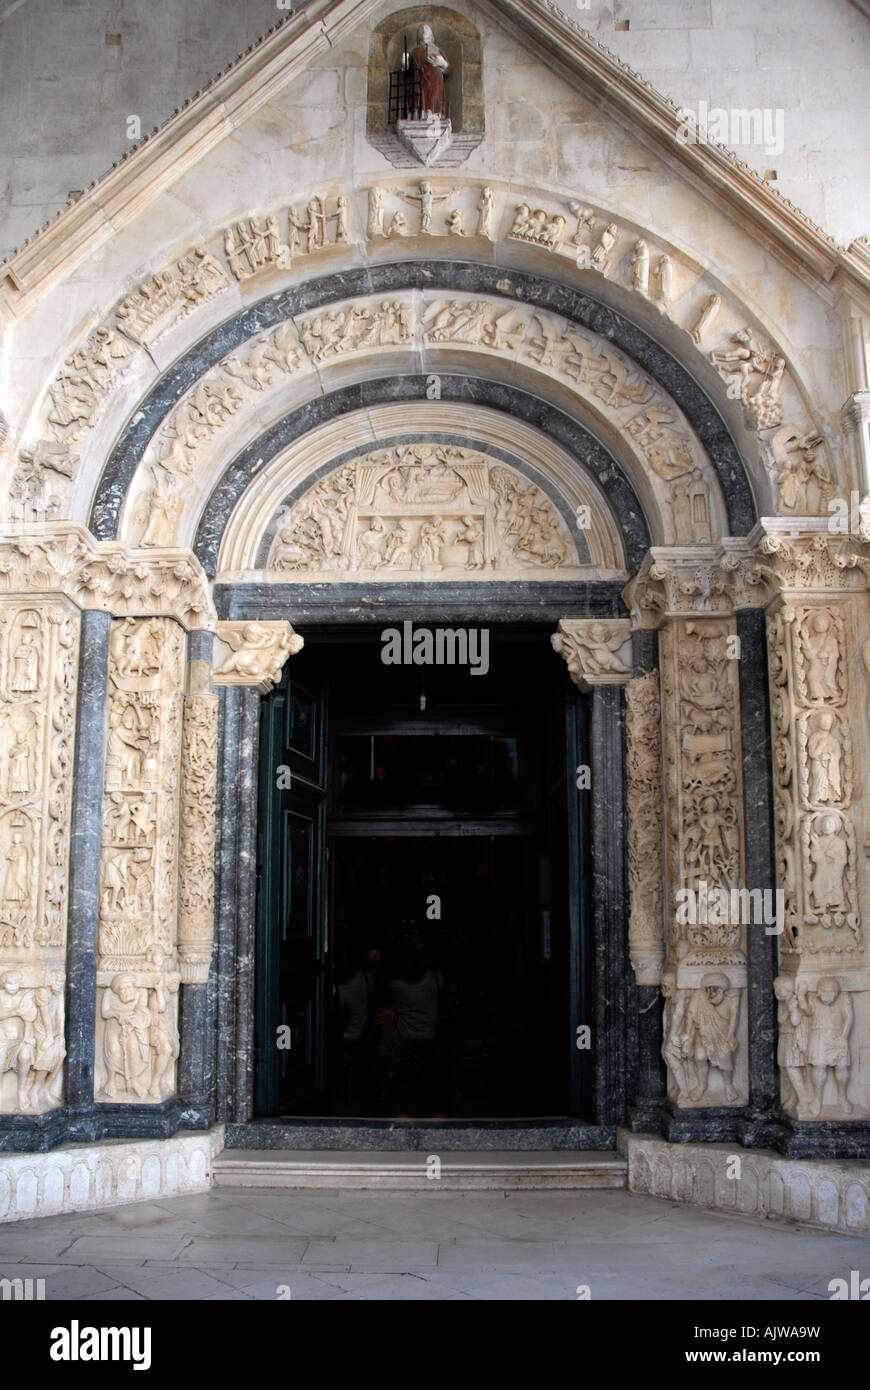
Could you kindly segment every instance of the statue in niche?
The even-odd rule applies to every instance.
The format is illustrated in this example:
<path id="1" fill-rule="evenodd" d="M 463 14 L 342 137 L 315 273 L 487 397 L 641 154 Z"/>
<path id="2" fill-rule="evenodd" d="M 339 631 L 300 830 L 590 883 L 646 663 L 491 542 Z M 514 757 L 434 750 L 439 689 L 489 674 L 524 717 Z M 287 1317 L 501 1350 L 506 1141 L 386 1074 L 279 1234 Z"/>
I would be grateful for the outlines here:
<path id="1" fill-rule="evenodd" d="M 14 731 L 14 740 L 8 754 L 8 791 L 10 795 L 28 794 L 31 790 L 32 780 L 32 766 L 33 752 L 26 732 L 22 727 Z"/>
<path id="2" fill-rule="evenodd" d="M 687 1080 L 689 1084 L 688 1099 L 696 1103 L 708 1092 L 711 1070 L 717 1070 L 722 1078 L 726 1100 L 730 1102 L 738 1099 L 732 1078 L 737 1039 L 739 997 L 731 988 L 729 979 L 723 972 L 711 972 L 702 977 L 700 987 L 692 991 L 685 1013 L 682 1035 L 682 1046 Z"/>
<path id="3" fill-rule="evenodd" d="M 103 1054 L 106 1071 L 105 1094 L 115 1100 L 119 1095 L 118 1081 L 120 1078 L 122 1092 L 131 1093 L 142 1099 L 149 1089 L 151 1015 L 148 1006 L 148 990 L 139 986 L 131 974 L 117 974 L 113 978 L 110 986 L 104 989 L 101 1005 L 101 1016 L 105 1023 Z"/>
<path id="4" fill-rule="evenodd" d="M 445 78 L 449 73 L 449 63 L 435 43 L 433 31 L 430 25 L 424 24 L 418 27 L 416 45 L 412 51 L 413 61 L 420 74 L 422 116 L 441 118 L 446 115 L 445 104 Z"/>
<path id="5" fill-rule="evenodd" d="M 37 690 L 39 685 L 39 649 L 36 643 L 37 634 L 35 622 L 30 623 L 24 622 L 19 641 L 12 655 L 12 677 L 9 688 L 15 692 L 29 693 Z"/>
<path id="6" fill-rule="evenodd" d="M 843 796 L 842 766 L 843 754 L 842 740 L 835 727 L 836 719 L 832 711 L 824 710 L 815 716 L 813 722 L 814 726 L 807 739 L 807 752 L 810 762 L 810 800 L 816 803 L 839 802 Z"/>
<path id="7" fill-rule="evenodd" d="M 848 906 L 845 885 L 845 877 L 848 859 L 848 846 L 838 817 L 828 814 L 816 819 L 810 841 L 810 858 L 813 868 L 811 879 L 811 891 L 813 903 L 818 913 L 830 910 L 843 910 Z"/>
<path id="8" fill-rule="evenodd" d="M 774 991 L 778 1004 L 778 1029 L 777 1062 L 782 1073 L 791 1087 L 799 1108 L 806 1103 L 806 1077 L 808 1030 L 807 1013 L 797 997 L 793 980 L 787 976 L 780 976 L 774 980 Z"/>
<path id="9" fill-rule="evenodd" d="M 14 829 L 7 847 L 3 891 L 0 903 L 6 912 L 19 910 L 28 903 L 30 895 L 31 852 L 21 829 Z"/>
<path id="10" fill-rule="evenodd" d="M 834 621 L 830 613 L 821 610 L 813 613 L 799 632 L 800 652 L 804 669 L 808 698 L 813 701 L 839 700 L 838 674 L 840 658 L 840 650 Z"/>

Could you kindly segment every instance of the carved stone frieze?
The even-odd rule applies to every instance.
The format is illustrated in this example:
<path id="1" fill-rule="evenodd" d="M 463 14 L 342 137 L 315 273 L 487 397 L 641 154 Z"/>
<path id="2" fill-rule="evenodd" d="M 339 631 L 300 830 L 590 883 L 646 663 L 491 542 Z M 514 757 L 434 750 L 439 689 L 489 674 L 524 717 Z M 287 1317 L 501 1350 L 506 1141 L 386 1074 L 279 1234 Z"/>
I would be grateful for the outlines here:
<path id="1" fill-rule="evenodd" d="M 409 444 L 376 451 L 346 464 L 317 483 L 282 518 L 266 564 L 271 569 L 296 574 L 361 572 L 381 581 L 402 574 L 417 577 L 442 574 L 471 577 L 485 572 L 489 574 L 561 571 L 578 564 L 576 547 L 564 520 L 542 490 L 507 467 L 472 450 L 447 445 Z"/>
<path id="2" fill-rule="evenodd" d="M 47 415 L 48 425 L 57 442 L 68 445 L 74 442 L 95 425 L 109 392 L 118 381 L 135 350 L 126 339 L 108 327 L 100 327 L 91 333 L 84 344 L 70 354 L 49 388 L 51 403 Z"/>
<path id="3" fill-rule="evenodd" d="M 273 213 L 259 217 L 254 216 L 237 222 L 224 231 L 224 249 L 233 275 L 240 281 L 248 279 L 265 269 L 282 269 L 290 266 L 290 251 L 286 244 L 281 242 L 277 218 Z"/>
<path id="4" fill-rule="evenodd" d="M 656 670 L 629 680 L 626 685 L 626 802 L 628 818 L 628 875 L 630 902 L 629 929 L 629 947 L 632 966 L 639 984 L 656 986 L 660 981 L 664 955 L 662 875 L 662 805 L 659 674 Z"/>
<path id="5" fill-rule="evenodd" d="M 631 625 L 628 620 L 618 619 L 601 620 L 581 619 L 560 619 L 557 632 L 551 636 L 551 646 L 565 659 L 572 681 L 583 691 L 594 685 L 625 684 L 632 676 L 631 657 Z"/>
<path id="6" fill-rule="evenodd" d="M 214 681 L 216 685 L 237 686 L 253 686 L 261 693 L 267 693 L 280 680 L 283 667 L 288 656 L 296 654 L 304 645 L 304 639 L 294 631 L 290 623 L 283 621 L 226 621 L 218 623 L 216 639 Z"/>
<path id="7" fill-rule="evenodd" d="M 169 618 L 121 619 L 112 623 L 109 646 L 108 709 L 99 900 L 100 914 L 98 942 L 95 1093 L 98 1100 L 158 1102 L 175 1091 L 175 1064 L 178 1054 L 177 1012 L 179 975 L 177 970 L 179 797 L 185 644 L 184 631 Z"/>
<path id="8" fill-rule="evenodd" d="M 27 602 L 0 601 L 0 1113 L 43 1112 L 60 1104 L 64 1055 L 64 987 L 72 762 L 79 632 L 77 615 L 67 606 L 33 597 Z"/>
<path id="9" fill-rule="evenodd" d="M 194 247 L 171 267 L 152 275 L 121 301 L 115 311 L 115 321 L 118 328 L 136 342 L 145 345 L 153 343 L 203 303 L 228 289 L 230 282 L 221 264 L 203 247 Z"/>

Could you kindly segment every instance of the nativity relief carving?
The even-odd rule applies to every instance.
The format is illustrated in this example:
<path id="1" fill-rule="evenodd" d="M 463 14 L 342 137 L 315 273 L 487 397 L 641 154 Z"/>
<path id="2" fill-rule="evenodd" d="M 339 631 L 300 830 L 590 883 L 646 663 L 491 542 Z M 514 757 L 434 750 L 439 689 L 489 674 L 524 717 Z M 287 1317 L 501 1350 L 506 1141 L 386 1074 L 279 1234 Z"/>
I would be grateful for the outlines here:
<path id="1" fill-rule="evenodd" d="M 282 517 L 266 563 L 267 569 L 297 574 L 321 572 L 365 574 L 377 579 L 477 574 L 569 572 L 578 565 L 576 548 L 565 523 L 547 496 L 535 485 L 508 468 L 474 452 L 450 446 L 420 444 L 380 450 L 348 464 L 320 481 Z"/>

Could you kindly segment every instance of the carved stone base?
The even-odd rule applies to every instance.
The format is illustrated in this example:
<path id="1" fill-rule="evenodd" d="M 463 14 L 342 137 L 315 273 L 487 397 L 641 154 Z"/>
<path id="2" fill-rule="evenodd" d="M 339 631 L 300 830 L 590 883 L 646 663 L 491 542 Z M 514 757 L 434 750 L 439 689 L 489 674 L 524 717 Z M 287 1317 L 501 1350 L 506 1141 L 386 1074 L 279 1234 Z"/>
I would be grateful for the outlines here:
<path id="1" fill-rule="evenodd" d="M 447 119 L 430 118 L 419 120 L 399 120 L 396 124 L 396 132 L 399 140 L 420 163 L 428 167 L 435 163 L 447 150 L 451 142 L 452 132 L 451 122 Z"/>

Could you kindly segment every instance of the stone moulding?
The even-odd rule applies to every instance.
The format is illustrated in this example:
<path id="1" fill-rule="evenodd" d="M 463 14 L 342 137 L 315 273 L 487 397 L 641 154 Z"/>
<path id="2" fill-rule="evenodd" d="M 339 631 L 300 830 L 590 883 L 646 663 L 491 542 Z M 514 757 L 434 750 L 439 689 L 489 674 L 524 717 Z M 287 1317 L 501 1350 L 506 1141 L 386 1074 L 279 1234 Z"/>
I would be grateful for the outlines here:
<path id="1" fill-rule="evenodd" d="M 735 1144 L 672 1144 L 654 1137 L 620 1130 L 617 1145 L 628 1161 L 628 1190 L 720 1211 L 789 1220 L 849 1235 L 870 1235 L 870 1165 L 848 1161 L 787 1159 L 765 1150 L 749 1150 Z"/>
<path id="2" fill-rule="evenodd" d="M 70 1212 L 98 1210 L 130 1203 L 208 1190 L 212 1184 L 212 1161 L 224 1148 L 224 1129 L 221 1125 L 202 1133 L 180 1133 L 166 1139 L 123 1142 L 116 1140 L 57 1148 L 45 1153 L 0 1153 L 0 1223 Z"/>

